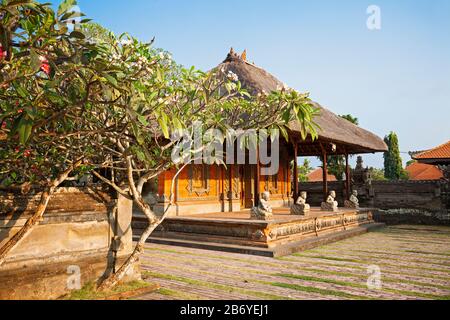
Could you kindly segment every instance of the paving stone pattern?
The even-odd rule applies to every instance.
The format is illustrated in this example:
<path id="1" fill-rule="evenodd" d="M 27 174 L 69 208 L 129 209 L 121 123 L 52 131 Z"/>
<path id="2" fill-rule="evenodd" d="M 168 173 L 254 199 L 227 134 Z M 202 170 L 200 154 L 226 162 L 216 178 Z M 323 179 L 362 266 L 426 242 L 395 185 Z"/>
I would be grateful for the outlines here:
<path id="1" fill-rule="evenodd" d="M 278 259 L 153 244 L 148 244 L 142 260 L 142 267 L 146 281 L 160 284 L 161 290 L 138 298 L 146 300 L 274 300 L 278 299 L 313 300 L 381 299 L 396 300 L 450 300 L 450 227 L 396 226 L 382 229 L 364 235 Z M 377 266 L 381 272 L 381 289 L 368 288 L 367 282 L 370 275 L 368 270 L 369 266 Z"/>

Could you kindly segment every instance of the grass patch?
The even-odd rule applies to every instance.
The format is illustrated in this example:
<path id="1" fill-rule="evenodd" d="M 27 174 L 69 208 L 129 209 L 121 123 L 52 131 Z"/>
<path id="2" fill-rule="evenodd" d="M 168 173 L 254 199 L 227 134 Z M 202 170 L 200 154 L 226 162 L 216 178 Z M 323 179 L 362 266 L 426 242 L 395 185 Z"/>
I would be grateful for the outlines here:
<path id="1" fill-rule="evenodd" d="M 352 299 L 359 300 L 370 300 L 372 299 L 364 296 L 360 296 L 338 291 L 326 289 L 314 288 L 316 287 L 302 286 L 293 284 L 274 282 L 268 282 L 265 284 L 267 284 L 278 287 L 285 288 L 308 293 L 314 293 L 322 295 L 334 296 L 339 297 Z"/>
<path id="2" fill-rule="evenodd" d="M 348 253 L 344 253 L 348 258 L 337 258 L 326 256 L 326 258 L 322 258 L 325 255 L 337 255 L 341 254 L 341 251 L 331 250 L 324 250 L 320 252 L 314 252 L 315 254 L 319 254 L 319 256 L 316 256 L 304 254 L 294 254 L 294 256 L 315 258 L 319 257 L 326 260 L 330 260 L 343 261 L 340 259 L 346 259 L 350 262 L 350 260 L 357 260 L 351 262 L 365 262 L 371 260 L 384 260 L 399 261 L 403 262 L 407 261 L 413 263 L 425 265 L 431 265 L 449 267 L 450 265 L 450 261 L 446 262 L 439 262 L 433 261 L 428 258 L 423 257 L 423 259 L 427 259 L 427 261 L 419 260 L 413 258 L 415 257 L 410 255 L 408 256 L 403 255 L 400 253 L 381 253 L 379 252 L 361 251 L 366 254 L 363 259 L 358 261 L 357 258 L 362 255 L 357 252 Z M 382 254 L 386 256 L 376 256 L 373 254 Z"/>
<path id="3" fill-rule="evenodd" d="M 383 282 L 395 284 L 401 283 L 415 285 L 421 287 L 434 288 L 444 290 L 450 290 L 450 286 L 429 283 L 418 281 L 403 279 L 399 279 L 388 277 L 383 277 Z M 365 275 L 348 273 L 348 272 L 331 271 L 327 270 L 322 270 L 307 268 L 306 268 L 300 270 L 310 272 L 319 274 L 339 276 L 349 278 L 355 278 L 364 282 L 368 277 Z M 403 273 L 395 273 L 398 274 L 403 275 Z"/>
<path id="4" fill-rule="evenodd" d="M 450 254 L 444 253 L 427 252 L 423 251 L 407 250 L 404 252 L 411 253 L 421 254 L 428 255 L 438 255 L 448 257 L 450 257 Z"/>
<path id="5" fill-rule="evenodd" d="M 292 254 L 296 257 L 326 260 L 332 261 L 347 262 L 363 264 L 374 264 L 374 262 L 369 260 L 365 260 L 347 259 L 334 257 L 324 256 L 311 256 L 300 254 Z M 381 262 L 376 262 L 377 265 L 382 266 L 397 268 L 402 268 L 414 270 L 428 271 L 439 272 L 444 272 L 445 270 L 433 268 L 424 267 L 416 266 L 400 265 L 392 264 Z M 295 260 L 286 258 L 280 260 L 295 262 Z M 362 267 L 354 266 L 350 267 L 358 269 L 363 269 Z M 338 267 L 343 265 L 331 265 Z M 325 263 L 318 263 L 326 265 Z"/>
<path id="6" fill-rule="evenodd" d="M 182 282 L 187 284 L 209 288 L 229 292 L 235 292 L 253 296 L 264 299 L 269 300 L 288 300 L 291 298 L 275 295 L 269 294 L 257 291 L 250 290 L 237 288 L 236 287 L 219 284 L 198 280 L 177 276 L 168 275 L 145 271 L 143 274 L 146 276 L 163 279 Z"/>
<path id="7" fill-rule="evenodd" d="M 103 292 L 99 292 L 95 290 L 95 283 L 91 282 L 87 283 L 82 289 L 73 291 L 67 296 L 63 299 L 70 300 L 92 300 L 103 299 L 113 295 L 127 292 L 145 288 L 150 286 L 152 284 L 142 281 L 134 281 L 127 283 L 118 285 L 113 289 L 109 291 Z"/>
<path id="8" fill-rule="evenodd" d="M 252 274 L 269 275 L 273 274 L 270 272 L 264 272 L 258 269 L 253 268 L 246 266 L 239 266 L 227 265 L 223 264 L 219 267 L 233 270 L 246 271 Z M 172 262 L 176 261 L 183 264 L 181 265 L 184 267 L 176 268 L 178 269 L 187 270 L 184 266 L 184 264 L 193 260 L 189 258 L 170 257 L 170 261 Z M 202 259 L 201 264 L 204 266 L 218 267 L 217 263 L 211 262 L 207 262 L 203 260 Z M 152 265 L 162 265 L 166 267 L 167 267 L 167 264 L 164 264 L 152 262 Z M 217 275 L 214 273 L 210 273 L 208 274 Z"/>
<path id="9" fill-rule="evenodd" d="M 294 269 L 319 274 L 340 276 L 340 277 L 357 279 L 357 281 L 361 281 L 361 283 L 357 283 L 343 280 L 328 279 L 305 275 L 297 275 L 293 274 L 261 272 L 259 274 L 263 275 L 287 278 L 315 282 L 338 285 L 362 289 L 367 289 L 367 286 L 364 284 L 368 276 L 342 272 L 304 268 L 296 268 Z M 433 288 L 445 290 L 449 290 L 450 288 L 446 286 L 436 285 L 430 284 L 409 280 L 396 279 L 383 277 L 383 282 L 386 283 L 396 284 L 401 283 Z M 388 292 L 396 294 L 433 299 L 439 298 L 441 296 L 411 291 L 386 288 L 385 287 L 384 292 Z M 215 276 L 216 274 L 190 268 L 182 267 L 175 267 L 171 267 L 180 270 L 189 271 L 195 273 L 201 272 L 210 275 Z M 251 282 L 261 283 L 257 280 L 247 280 Z M 234 279 L 235 278 L 223 275 L 226 278 Z M 223 267 L 228 268 L 228 265 Z"/>
<path id="10" fill-rule="evenodd" d="M 350 266 L 346 266 L 341 264 L 336 264 L 319 261 L 315 265 L 340 268 L 344 267 L 349 268 L 356 270 L 364 271 L 368 270 L 364 267 L 354 265 Z M 429 274 L 423 275 L 423 274 L 419 277 L 430 279 L 449 281 L 450 279 L 449 277 L 441 276 L 442 275 Z M 408 273 L 391 270 L 383 271 L 384 274 L 399 275 L 404 275 Z M 302 262 L 295 259 L 287 257 L 281 257 L 277 259 L 281 261 L 294 262 Z M 400 267 L 397 265 L 388 264 L 380 263 L 376 264 L 380 266 L 390 267 L 398 269 Z M 289 269 L 293 269 L 302 271 L 307 269 L 303 268 L 295 268 L 289 267 Z M 405 268 L 414 269 L 421 269 L 417 268 L 405 266 L 400 266 Z M 442 272 L 442 270 L 432 269 L 432 271 L 438 271 Z M 329 271 L 332 272 L 339 272 L 337 271 Z M 309 268 L 309 270 L 315 270 L 310 268 Z M 398 282 L 401 280 L 394 280 Z M 426 271 L 430 269 L 425 269 Z M 327 272 L 326 270 L 322 272 Z M 415 273 L 413 276 L 417 274 Z"/>
<path id="11" fill-rule="evenodd" d="M 288 262 L 297 263 L 307 264 L 311 265 L 311 264 L 323 266 L 341 268 L 351 268 L 351 269 L 364 271 L 367 269 L 366 268 L 356 265 L 347 266 L 343 264 L 338 264 L 326 261 L 310 262 L 309 263 L 304 261 L 298 260 L 292 257 L 280 257 L 279 260 Z M 304 268 L 303 268 L 297 267 L 299 268 L 292 268 L 290 269 L 304 270 Z"/>
<path id="12" fill-rule="evenodd" d="M 343 281 L 336 280 L 332 279 L 327 279 L 301 275 L 285 274 L 275 274 L 275 276 L 283 277 L 284 278 L 295 279 L 314 282 L 319 282 L 323 283 L 332 284 L 357 288 L 361 288 L 366 289 L 367 287 L 361 284 Z"/>
<path id="13" fill-rule="evenodd" d="M 355 259 L 349 259 L 333 257 L 325 256 L 319 255 L 321 256 L 311 256 L 304 254 L 296 253 L 298 254 L 293 254 L 293 256 L 307 258 L 319 259 L 326 260 L 343 262 L 362 263 L 363 263 L 362 261 Z"/>
<path id="14" fill-rule="evenodd" d="M 166 288 L 162 288 L 155 292 L 168 297 L 175 298 L 183 300 L 203 300 L 203 298 L 197 295 L 187 293 L 173 290 L 171 289 Z"/>
<path id="15" fill-rule="evenodd" d="M 444 296 L 438 295 L 429 294 L 418 292 L 414 292 L 397 289 L 387 289 L 383 288 L 382 291 L 389 292 L 395 294 L 399 294 L 413 297 L 417 297 L 425 299 L 434 300 L 450 300 L 450 295 L 442 295 Z"/>
<path id="16" fill-rule="evenodd" d="M 292 279 L 297 279 L 307 281 L 325 283 L 351 287 L 356 288 L 367 289 L 366 285 L 355 283 L 330 279 L 326 279 L 300 275 L 286 274 L 276 274 L 276 276 Z M 398 289 L 384 288 L 381 291 L 415 297 L 437 300 L 448 300 L 450 296 L 443 296 L 412 291 Z M 383 282 L 391 282 L 384 279 L 383 279 Z"/>
<path id="17" fill-rule="evenodd" d="M 188 256 L 192 256 L 197 258 L 201 257 L 218 260 L 223 261 L 223 260 L 228 261 L 234 261 L 249 264 L 255 263 L 256 262 L 248 259 L 229 257 L 225 255 L 222 256 L 218 255 L 206 254 L 202 254 L 187 252 L 172 250 L 165 249 L 151 248 L 146 248 L 146 250 L 158 252 L 163 252 L 180 255 Z M 274 267 L 278 267 L 280 266 L 276 263 L 272 263 L 268 261 L 264 261 L 265 265 Z M 148 254 L 144 254 L 144 256 L 154 258 L 154 257 Z"/>

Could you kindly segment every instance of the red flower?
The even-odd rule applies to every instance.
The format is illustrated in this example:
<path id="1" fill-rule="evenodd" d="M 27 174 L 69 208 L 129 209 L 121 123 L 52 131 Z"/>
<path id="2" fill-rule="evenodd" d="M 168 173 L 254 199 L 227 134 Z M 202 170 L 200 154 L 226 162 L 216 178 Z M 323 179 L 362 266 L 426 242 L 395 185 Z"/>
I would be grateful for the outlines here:
<path id="1" fill-rule="evenodd" d="M 49 64 L 43 64 L 41 65 L 41 69 L 45 74 L 49 75 L 51 71 L 51 68 Z"/>
<path id="2" fill-rule="evenodd" d="M 5 58 L 7 57 L 7 51 L 4 51 L 2 46 L 0 43 L 0 61 Z"/>
<path id="3" fill-rule="evenodd" d="M 3 122 L 1 128 L 4 129 L 5 129 L 7 125 L 6 122 Z"/>
<path id="4" fill-rule="evenodd" d="M 20 152 L 20 148 L 18 147 L 16 147 L 15 150 L 16 153 L 19 153 Z"/>
<path id="5" fill-rule="evenodd" d="M 31 155 L 31 150 L 25 150 L 24 153 L 24 157 L 30 157 Z"/>
<path id="6" fill-rule="evenodd" d="M 51 71 L 51 68 L 47 58 L 42 56 L 40 58 L 41 64 L 41 68 L 40 68 L 45 74 L 49 75 Z"/>
<path id="7" fill-rule="evenodd" d="M 23 109 L 19 109 L 17 112 L 20 114 L 21 112 L 22 114 L 24 110 Z"/>

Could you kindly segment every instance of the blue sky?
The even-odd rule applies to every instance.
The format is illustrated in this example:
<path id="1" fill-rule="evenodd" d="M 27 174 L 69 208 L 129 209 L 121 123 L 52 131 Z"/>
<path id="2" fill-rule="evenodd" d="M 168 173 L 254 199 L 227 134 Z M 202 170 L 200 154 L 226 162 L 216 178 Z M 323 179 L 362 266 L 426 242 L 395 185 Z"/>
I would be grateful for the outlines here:
<path id="1" fill-rule="evenodd" d="M 128 32 L 145 42 L 156 36 L 156 45 L 171 52 L 178 63 L 207 70 L 219 64 L 232 46 L 238 51 L 248 50 L 248 58 L 297 90 L 311 92 L 312 98 L 338 114 L 352 114 L 360 118 L 360 125 L 383 137 L 392 130 L 399 134 L 401 151 L 422 150 L 442 144 L 450 139 L 450 0 L 427 1 L 423 0 L 385 0 L 359 1 L 241 0 L 214 1 L 198 0 L 79 0 L 80 10 L 101 24 L 117 33 Z M 366 27 L 367 7 L 372 4 L 380 7 L 382 21 L 381 30 L 371 31 Z M 365 156 L 366 165 L 382 167 L 382 155 Z M 404 161 L 409 160 L 408 155 L 404 154 Z"/>

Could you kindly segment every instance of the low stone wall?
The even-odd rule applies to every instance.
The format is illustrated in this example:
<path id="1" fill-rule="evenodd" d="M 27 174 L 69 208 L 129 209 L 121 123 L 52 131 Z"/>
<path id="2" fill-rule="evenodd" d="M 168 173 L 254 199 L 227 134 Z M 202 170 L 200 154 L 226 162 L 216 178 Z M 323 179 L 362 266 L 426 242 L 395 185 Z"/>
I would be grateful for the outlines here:
<path id="1" fill-rule="evenodd" d="M 448 217 L 444 219 L 439 211 L 435 212 L 428 210 L 406 209 L 390 209 L 388 210 L 379 210 L 374 213 L 374 220 L 378 222 L 383 223 L 390 225 L 408 224 L 417 225 L 427 225 L 431 226 L 444 225 L 450 225 L 450 221 Z"/>
<path id="2" fill-rule="evenodd" d="M 78 273 L 81 280 L 81 286 L 90 281 L 95 281 L 111 272 L 114 260 L 119 264 L 132 252 L 131 203 L 125 199 L 114 200 L 107 191 L 91 188 L 61 188 L 51 199 L 43 219 L 9 254 L 5 263 L 0 269 L 0 299 L 56 299 L 71 290 Z M 33 192 L 24 196 L 17 190 L 0 190 L 0 246 L 7 242 L 25 223 L 33 213 L 40 198 L 39 192 Z M 139 278 L 138 266 L 134 267 L 128 279 Z M 118 210 L 113 210 L 117 201 Z"/>
<path id="3" fill-rule="evenodd" d="M 450 214 L 446 192 L 446 185 L 441 181 L 373 181 L 370 183 L 353 185 L 354 189 L 358 190 L 361 207 L 379 208 L 374 214 L 375 221 L 390 224 L 412 223 L 415 224 L 437 224 L 450 225 Z M 314 206 L 319 206 L 323 199 L 322 182 L 312 183 L 300 183 L 300 190 L 309 192 L 308 199 L 309 203 Z M 345 186 L 344 182 L 331 182 L 329 185 L 329 190 L 335 190 L 337 194 L 337 200 L 342 207 L 345 197 Z"/>

